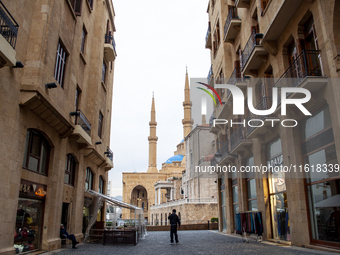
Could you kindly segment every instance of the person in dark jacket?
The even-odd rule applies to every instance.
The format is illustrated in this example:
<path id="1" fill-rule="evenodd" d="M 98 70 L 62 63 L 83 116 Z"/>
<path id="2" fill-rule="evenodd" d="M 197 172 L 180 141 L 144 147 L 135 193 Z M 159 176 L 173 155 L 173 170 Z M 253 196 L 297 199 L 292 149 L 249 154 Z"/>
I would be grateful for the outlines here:
<path id="1" fill-rule="evenodd" d="M 78 242 L 77 242 L 75 237 L 72 233 L 70 236 L 64 227 L 64 226 L 65 225 L 61 224 L 60 232 L 60 236 L 63 240 L 63 238 L 67 238 L 71 240 L 72 242 L 72 248 L 76 249 L 76 244 L 80 243 Z"/>
<path id="2" fill-rule="evenodd" d="M 172 213 L 168 218 L 170 221 L 171 228 L 170 235 L 171 239 L 170 244 L 174 244 L 173 239 L 173 235 L 175 235 L 175 238 L 176 244 L 180 242 L 178 240 L 177 229 L 177 225 L 178 223 L 178 228 L 180 228 L 180 220 L 176 213 L 176 209 L 173 209 Z"/>

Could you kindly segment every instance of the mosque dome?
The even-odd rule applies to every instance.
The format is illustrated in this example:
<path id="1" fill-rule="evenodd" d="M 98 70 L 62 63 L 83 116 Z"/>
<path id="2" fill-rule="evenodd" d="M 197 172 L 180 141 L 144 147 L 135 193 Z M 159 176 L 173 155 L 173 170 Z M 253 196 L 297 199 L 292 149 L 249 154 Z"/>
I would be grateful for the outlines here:
<path id="1" fill-rule="evenodd" d="M 180 154 L 176 155 L 175 155 L 169 158 L 165 163 L 167 164 L 171 164 L 175 161 L 182 161 L 184 156 Z"/>

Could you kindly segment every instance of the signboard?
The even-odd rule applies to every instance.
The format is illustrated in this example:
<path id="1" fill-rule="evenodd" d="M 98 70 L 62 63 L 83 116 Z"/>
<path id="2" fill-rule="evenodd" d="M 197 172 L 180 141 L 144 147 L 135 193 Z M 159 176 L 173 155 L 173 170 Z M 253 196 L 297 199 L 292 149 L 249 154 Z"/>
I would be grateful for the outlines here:
<path id="1" fill-rule="evenodd" d="M 19 191 L 19 196 L 22 197 L 29 197 L 39 199 L 44 199 L 47 193 L 47 189 L 46 185 L 39 184 L 35 183 L 25 180 L 21 179 L 21 181 Z"/>

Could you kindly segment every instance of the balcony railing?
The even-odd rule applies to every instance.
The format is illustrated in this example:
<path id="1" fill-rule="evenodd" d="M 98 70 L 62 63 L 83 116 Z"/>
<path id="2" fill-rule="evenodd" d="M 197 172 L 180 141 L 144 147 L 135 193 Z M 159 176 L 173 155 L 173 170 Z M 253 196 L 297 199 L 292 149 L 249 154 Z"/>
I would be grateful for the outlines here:
<path id="1" fill-rule="evenodd" d="M 232 133 L 230 137 L 231 149 L 232 151 L 244 138 L 245 140 L 245 133 L 244 135 L 245 130 L 243 126 L 238 127 L 233 133 Z"/>
<path id="2" fill-rule="evenodd" d="M 229 148 L 228 141 L 224 141 L 226 142 L 219 142 L 220 146 L 217 152 L 219 154 L 220 154 L 222 160 L 226 155 L 230 154 L 229 153 Z"/>
<path id="3" fill-rule="evenodd" d="M 228 29 L 230 25 L 231 20 L 234 19 L 239 19 L 238 15 L 237 14 L 237 8 L 235 7 L 231 7 L 229 11 L 228 16 L 225 23 L 224 30 L 224 37 L 226 36 Z"/>
<path id="4" fill-rule="evenodd" d="M 210 32 L 211 34 L 211 29 L 210 22 L 209 22 L 207 31 L 206 38 L 205 37 L 206 44 L 207 44 L 209 36 Z"/>
<path id="5" fill-rule="evenodd" d="M 256 38 L 255 35 L 257 34 L 257 30 L 255 29 L 253 29 L 252 33 L 244 49 L 242 54 L 242 58 L 243 68 L 245 67 L 248 60 L 252 52 L 255 47 L 256 46 L 260 45 L 259 42 L 260 42 L 260 38 Z"/>
<path id="6" fill-rule="evenodd" d="M 275 84 L 274 87 L 297 87 L 305 77 L 310 76 L 322 76 L 321 63 L 319 57 L 321 50 L 303 50 L 298 56 L 292 63 L 285 72 Z"/>
<path id="7" fill-rule="evenodd" d="M 209 120 L 209 129 L 212 129 L 210 128 L 214 125 L 213 124 L 215 117 L 215 112 L 212 112 L 212 114 Z"/>
<path id="8" fill-rule="evenodd" d="M 260 110 L 267 110 L 271 108 L 272 104 L 272 98 L 270 97 L 262 97 L 261 101 L 259 102 L 255 108 L 255 109 Z M 255 119 L 262 120 L 269 116 L 267 115 L 262 115 L 248 114 L 248 118 L 247 116 L 246 121 L 247 124 L 249 120 Z M 252 125 L 252 126 L 248 126 L 247 127 L 247 135 L 248 135 L 257 127 L 251 127 L 254 126 L 256 126 L 256 123 L 252 123 Z M 277 117 L 277 115 L 273 115 L 272 113 L 271 117 Z"/>
<path id="9" fill-rule="evenodd" d="M 80 125 L 86 133 L 90 136 L 91 136 L 91 124 L 82 111 L 78 109 L 76 112 L 75 125 Z"/>
<path id="10" fill-rule="evenodd" d="M 113 162 L 113 154 L 112 150 L 108 147 L 107 146 L 107 150 L 104 154 Z"/>
<path id="11" fill-rule="evenodd" d="M 207 78 L 208 84 L 210 84 L 211 79 L 213 75 L 212 64 L 209 70 L 209 72 Z"/>
<path id="12" fill-rule="evenodd" d="M 114 38 L 111 31 L 109 31 L 109 33 L 105 35 L 105 43 L 110 44 L 112 45 L 116 56 L 116 46 Z"/>
<path id="13" fill-rule="evenodd" d="M 218 163 L 215 157 L 215 156 L 211 159 L 210 164 L 211 162 L 211 166 L 216 166 Z"/>
<path id="14" fill-rule="evenodd" d="M 241 73 L 241 69 L 239 65 L 237 68 L 236 66 L 228 81 L 228 84 L 233 85 L 235 85 L 237 81 L 242 81 Z"/>
<path id="15" fill-rule="evenodd" d="M 3 4 L 1 0 L 0 1 L 0 33 L 8 42 L 11 46 L 15 49 L 18 31 L 19 26 L 17 23 Z"/>

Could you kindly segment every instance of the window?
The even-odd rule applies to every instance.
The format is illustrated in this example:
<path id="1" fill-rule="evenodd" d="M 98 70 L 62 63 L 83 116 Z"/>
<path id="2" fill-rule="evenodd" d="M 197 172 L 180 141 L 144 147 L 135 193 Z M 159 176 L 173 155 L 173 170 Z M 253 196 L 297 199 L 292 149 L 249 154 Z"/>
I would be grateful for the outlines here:
<path id="1" fill-rule="evenodd" d="M 74 176 L 75 172 L 76 162 L 74 158 L 71 154 L 68 154 L 67 157 L 65 171 L 64 183 L 68 184 L 73 186 L 74 184 Z"/>
<path id="2" fill-rule="evenodd" d="M 88 0 L 89 5 L 91 8 L 92 10 L 93 8 L 93 0 Z"/>
<path id="3" fill-rule="evenodd" d="M 106 65 L 105 61 L 103 61 L 102 72 L 102 82 L 106 83 L 105 82 L 106 72 Z"/>
<path id="4" fill-rule="evenodd" d="M 64 46 L 59 42 L 58 46 L 56 59 L 55 72 L 54 76 L 56 80 L 63 89 L 63 82 L 64 78 L 65 68 L 67 53 Z"/>
<path id="5" fill-rule="evenodd" d="M 237 174 L 236 172 L 232 172 L 231 175 L 232 194 L 233 202 L 233 207 L 234 223 L 235 229 L 236 227 L 236 214 L 239 213 L 239 206 L 238 189 L 238 183 Z"/>
<path id="6" fill-rule="evenodd" d="M 223 231 L 226 231 L 227 229 L 226 212 L 226 197 L 225 184 L 225 180 L 224 175 L 221 179 L 220 184 L 221 199 L 222 215 L 222 227 Z"/>
<path id="7" fill-rule="evenodd" d="M 72 7 L 76 15 L 79 16 L 81 15 L 82 3 L 83 0 L 69 0 Z"/>
<path id="8" fill-rule="evenodd" d="M 86 169 L 85 185 L 85 190 L 90 189 L 88 190 L 92 190 L 93 174 L 91 169 L 89 168 Z"/>
<path id="9" fill-rule="evenodd" d="M 98 135 L 101 139 L 102 138 L 102 134 L 103 122 L 103 116 L 101 112 L 99 112 L 99 116 L 98 131 Z"/>
<path id="10" fill-rule="evenodd" d="M 99 193 L 104 194 L 103 192 L 104 188 L 103 190 L 104 186 L 104 181 L 101 175 L 99 178 Z"/>
<path id="11" fill-rule="evenodd" d="M 41 134 L 37 131 L 33 130 L 29 130 L 27 131 L 26 140 L 25 151 L 24 156 L 23 167 L 36 172 L 41 173 L 46 175 L 47 174 L 49 154 L 50 152 L 50 147 L 48 143 L 42 134 Z"/>
<path id="12" fill-rule="evenodd" d="M 80 88 L 77 86 L 75 98 L 75 110 L 76 112 L 79 108 L 79 104 L 81 92 Z"/>
<path id="13" fill-rule="evenodd" d="M 264 12 L 266 8 L 267 7 L 270 0 L 261 0 L 261 11 Z"/>
<path id="14" fill-rule="evenodd" d="M 85 26 L 83 26 L 82 34 L 81 45 L 81 53 L 84 54 L 85 54 L 85 45 L 87 36 L 87 32 Z"/>

